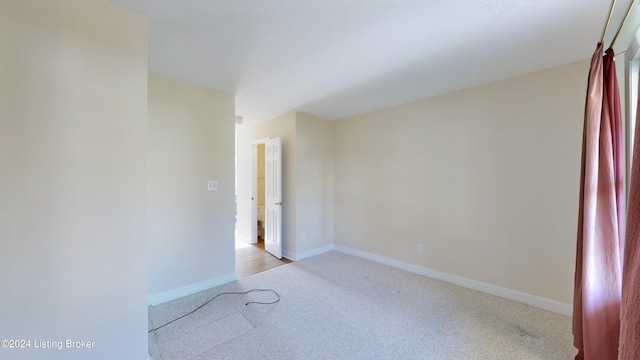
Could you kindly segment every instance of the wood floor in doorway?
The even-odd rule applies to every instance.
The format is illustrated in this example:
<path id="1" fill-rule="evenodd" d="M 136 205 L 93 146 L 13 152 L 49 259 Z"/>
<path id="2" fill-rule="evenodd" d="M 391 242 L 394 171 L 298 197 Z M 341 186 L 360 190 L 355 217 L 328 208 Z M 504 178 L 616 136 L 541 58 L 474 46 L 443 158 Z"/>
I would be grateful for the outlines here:
<path id="1" fill-rule="evenodd" d="M 284 257 L 280 260 L 264 250 L 264 242 L 262 238 L 259 238 L 258 244 L 251 245 L 240 241 L 236 241 L 236 274 L 239 279 L 277 267 L 291 262 L 291 260 L 284 258 Z"/>

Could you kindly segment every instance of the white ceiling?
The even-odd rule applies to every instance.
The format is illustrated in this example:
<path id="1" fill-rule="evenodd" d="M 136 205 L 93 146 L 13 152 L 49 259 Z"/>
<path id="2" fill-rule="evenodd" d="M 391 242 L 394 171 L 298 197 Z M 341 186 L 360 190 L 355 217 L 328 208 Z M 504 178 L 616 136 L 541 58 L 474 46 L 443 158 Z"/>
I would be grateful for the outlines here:
<path id="1" fill-rule="evenodd" d="M 268 120 L 291 111 L 298 111 L 333 120 L 367 112 L 590 57 L 600 37 L 610 4 L 609 0 L 181 0 L 109 0 L 149 17 L 149 72 L 236 95 L 236 114 L 249 123 Z M 623 5 L 617 7 L 611 27 L 616 27 L 629 1 L 622 1 Z"/>

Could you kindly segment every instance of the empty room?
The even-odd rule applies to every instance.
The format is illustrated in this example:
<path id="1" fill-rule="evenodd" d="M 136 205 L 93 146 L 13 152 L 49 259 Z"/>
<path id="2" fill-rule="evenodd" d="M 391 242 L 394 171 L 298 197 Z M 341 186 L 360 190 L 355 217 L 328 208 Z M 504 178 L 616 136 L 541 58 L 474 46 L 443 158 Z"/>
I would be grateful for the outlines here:
<path id="1" fill-rule="evenodd" d="M 569 0 L 565 1 L 309 0 L 0 0 L 0 281 L 0 359 L 192 360 L 216 359 L 640 359 L 640 145 L 634 143 L 640 83 L 640 4 L 636 1 Z"/>

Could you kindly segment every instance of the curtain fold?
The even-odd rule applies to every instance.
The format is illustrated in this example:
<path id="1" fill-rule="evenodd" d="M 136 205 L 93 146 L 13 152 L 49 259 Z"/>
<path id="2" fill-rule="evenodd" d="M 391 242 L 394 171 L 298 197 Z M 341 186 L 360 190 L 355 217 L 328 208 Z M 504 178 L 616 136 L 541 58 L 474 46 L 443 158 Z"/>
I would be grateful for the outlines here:
<path id="1" fill-rule="evenodd" d="M 623 265 L 622 261 L 624 250 L 624 226 L 623 222 L 624 210 L 624 155 L 622 121 L 622 113 L 620 103 L 620 97 L 615 64 L 615 55 L 613 49 L 609 48 L 605 53 L 604 62 L 604 68 L 605 90 L 608 100 L 609 108 L 609 117 L 611 126 L 614 176 L 614 186 L 616 205 L 616 213 L 618 224 L 619 257 L 621 261 L 619 267 L 621 272 Z"/>
<path id="2" fill-rule="evenodd" d="M 629 191 L 629 201 L 627 210 L 626 235 L 624 254 L 623 285 L 622 290 L 621 321 L 619 360 L 635 360 L 640 359 L 640 125 L 640 116 L 636 115 L 635 141 L 633 150 L 630 186 Z M 640 106 L 640 96 L 637 102 Z"/>
<path id="3" fill-rule="evenodd" d="M 613 51 L 609 50 L 603 60 L 603 45 L 599 43 L 593 55 L 589 75 L 584 120 L 576 258 L 573 319 L 574 346 L 578 349 L 577 360 L 617 360 L 620 329 L 621 273 L 621 260 L 620 221 L 622 192 L 620 176 L 620 191 L 618 191 L 616 176 L 621 170 L 621 160 L 616 161 L 616 156 L 622 156 L 621 151 L 616 149 L 615 141 L 621 141 L 621 135 L 613 132 L 621 132 L 621 120 Z"/>

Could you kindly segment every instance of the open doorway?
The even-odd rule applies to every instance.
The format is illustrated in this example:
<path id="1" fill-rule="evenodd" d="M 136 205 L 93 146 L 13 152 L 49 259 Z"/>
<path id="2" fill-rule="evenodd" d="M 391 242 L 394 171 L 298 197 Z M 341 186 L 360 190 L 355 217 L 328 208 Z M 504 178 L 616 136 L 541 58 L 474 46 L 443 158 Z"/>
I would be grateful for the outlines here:
<path id="1" fill-rule="evenodd" d="M 281 142 L 280 138 L 266 138 L 251 142 L 250 159 L 249 164 L 237 163 L 238 167 L 247 166 L 251 168 L 250 174 L 251 194 L 250 201 L 236 204 L 240 207 L 247 206 L 251 209 L 246 208 L 251 220 L 249 227 L 243 228 L 250 231 L 250 235 L 236 240 L 236 273 L 238 278 L 261 272 L 291 261 L 286 259 L 281 259 L 282 249 L 282 167 Z"/>
<path id="2" fill-rule="evenodd" d="M 255 161 L 256 165 L 255 169 L 255 177 L 254 181 L 256 186 L 256 201 L 257 221 L 255 225 L 257 226 L 257 238 L 255 239 L 257 243 L 262 243 L 262 247 L 264 250 L 264 240 L 265 218 L 265 175 L 266 177 L 265 166 L 266 161 L 265 154 L 265 146 L 264 142 L 259 144 L 255 145 Z"/>
<path id="3" fill-rule="evenodd" d="M 264 242 L 259 242 L 255 244 L 249 244 L 237 239 L 235 251 L 236 255 L 236 276 L 239 279 L 268 270 L 293 261 L 286 258 L 278 259 L 267 252 L 264 248 Z"/>

